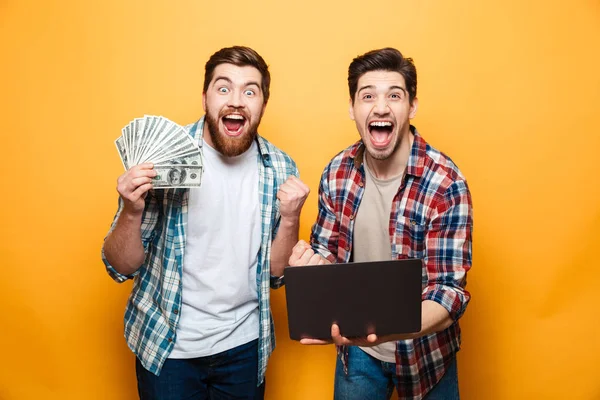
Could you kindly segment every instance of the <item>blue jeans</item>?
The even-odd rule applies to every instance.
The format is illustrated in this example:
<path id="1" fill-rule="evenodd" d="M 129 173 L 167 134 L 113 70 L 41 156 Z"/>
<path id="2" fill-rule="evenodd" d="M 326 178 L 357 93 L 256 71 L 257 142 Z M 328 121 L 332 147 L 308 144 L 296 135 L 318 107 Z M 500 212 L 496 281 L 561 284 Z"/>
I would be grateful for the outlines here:
<path id="1" fill-rule="evenodd" d="M 348 347 L 349 355 L 348 376 L 344 372 L 342 363 L 338 356 L 336 367 L 334 390 L 334 400 L 376 400 L 389 399 L 398 383 L 395 363 L 383 362 L 369 355 L 356 346 Z M 424 400 L 459 400 L 458 381 L 456 358 L 450 364 L 445 374 L 424 398 Z"/>
<path id="2" fill-rule="evenodd" d="M 248 343 L 215 355 L 190 359 L 167 359 L 158 377 L 146 370 L 136 357 L 136 372 L 138 384 L 138 392 L 141 400 L 166 400 L 203 399 L 218 400 L 233 399 L 262 400 L 264 396 L 265 382 L 257 388 L 258 362 L 258 341 L 254 340 Z"/>

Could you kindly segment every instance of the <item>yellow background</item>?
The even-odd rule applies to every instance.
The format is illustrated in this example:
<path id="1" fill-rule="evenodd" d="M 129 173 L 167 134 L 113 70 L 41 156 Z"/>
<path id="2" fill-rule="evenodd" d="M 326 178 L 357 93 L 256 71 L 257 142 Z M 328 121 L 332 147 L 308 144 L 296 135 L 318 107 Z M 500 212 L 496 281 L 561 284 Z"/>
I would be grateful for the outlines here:
<path id="1" fill-rule="evenodd" d="M 600 355 L 598 297 L 600 218 L 598 151 L 600 147 L 600 3 L 596 0 L 550 1 L 433 1 L 429 0 L 335 1 L 115 1 L 62 1 L 0 0 L 0 111 L 2 191 L 0 213 L 0 305 L 0 399 L 135 399 L 134 359 L 123 340 L 122 318 L 131 283 L 117 285 L 106 276 L 99 251 L 117 205 L 116 178 L 123 170 L 113 143 L 123 125 L 143 114 L 162 114 L 183 125 L 200 117 L 204 62 L 219 48 L 241 43 L 257 49 L 272 67 L 272 96 L 259 132 L 294 157 L 312 191 L 302 216 L 301 237 L 306 239 L 316 216 L 316 193 L 320 172 L 331 157 L 359 137 L 347 113 L 347 68 L 353 57 L 375 48 L 394 46 L 415 59 L 419 75 L 420 108 L 414 123 L 429 142 L 452 157 L 469 180 L 475 208 L 474 265 L 467 285 L 474 297 L 463 320 L 463 349 L 459 354 L 460 387 L 463 399 L 600 399 L 598 360 Z M 272 303 L 279 343 L 268 367 L 267 399 L 331 399 L 335 350 L 331 347 L 303 347 L 288 338 L 284 290 L 273 293 Z"/>

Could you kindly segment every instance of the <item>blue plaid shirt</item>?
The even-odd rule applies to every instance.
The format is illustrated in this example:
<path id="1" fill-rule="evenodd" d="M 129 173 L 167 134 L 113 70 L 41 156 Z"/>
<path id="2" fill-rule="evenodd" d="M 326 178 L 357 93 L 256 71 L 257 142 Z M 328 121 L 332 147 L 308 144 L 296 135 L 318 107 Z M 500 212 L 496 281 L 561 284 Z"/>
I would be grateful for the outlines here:
<path id="1" fill-rule="evenodd" d="M 146 369 L 157 375 L 174 347 L 182 302 L 182 269 L 185 250 L 189 189 L 176 188 L 172 189 L 151 190 L 146 198 L 146 204 L 142 220 L 141 235 L 146 254 L 145 262 L 132 276 L 121 275 L 108 262 L 102 249 L 102 258 L 110 276 L 119 283 L 131 279 L 135 281 L 127 303 L 124 320 L 126 342 Z M 270 276 L 270 264 L 271 244 L 276 234 L 280 218 L 279 207 L 276 196 L 279 187 L 291 175 L 298 176 L 298 170 L 294 161 L 286 154 L 262 137 L 257 136 L 259 152 L 257 160 L 259 171 L 259 188 L 262 237 L 257 266 L 257 286 L 259 307 L 258 382 L 263 382 L 268 360 L 275 346 L 274 326 L 270 309 L 270 287 L 279 288 L 283 280 Z M 197 124 L 197 130 L 192 123 L 187 128 L 202 147 L 203 117 Z M 123 207 L 123 202 L 119 197 L 119 207 L 110 229 L 112 232 Z"/>

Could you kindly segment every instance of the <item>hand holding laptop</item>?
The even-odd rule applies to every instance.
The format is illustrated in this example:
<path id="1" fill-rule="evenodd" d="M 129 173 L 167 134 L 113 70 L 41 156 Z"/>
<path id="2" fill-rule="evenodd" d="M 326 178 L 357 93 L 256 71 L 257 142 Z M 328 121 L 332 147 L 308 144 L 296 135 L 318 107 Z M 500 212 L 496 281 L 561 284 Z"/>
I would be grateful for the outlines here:
<path id="1" fill-rule="evenodd" d="M 355 263 L 332 263 L 314 251 L 306 241 L 299 241 L 294 247 L 284 274 L 286 278 L 286 296 L 288 311 L 288 321 L 291 338 L 305 345 L 323 345 L 330 344 L 356 346 L 374 346 L 384 342 L 407 339 L 421 329 L 421 306 L 422 260 L 409 259 Z"/>
<path id="2" fill-rule="evenodd" d="M 305 338 L 301 339 L 299 343 L 306 345 L 321 345 L 334 344 L 339 345 L 368 347 L 377 345 L 385 341 L 378 338 L 376 334 L 370 334 L 366 337 L 348 339 L 340 334 L 340 330 L 338 324 L 333 324 L 331 328 L 331 334 L 332 340 L 325 340 Z"/>
<path id="3" fill-rule="evenodd" d="M 365 337 L 358 337 L 350 339 L 341 335 L 339 326 L 334 323 L 331 327 L 331 340 L 325 340 L 309 338 L 302 338 L 299 343 L 306 345 L 325 345 L 330 344 L 367 347 L 374 346 L 386 341 L 384 338 L 378 338 L 374 332 Z M 290 266 L 322 265 L 327 264 L 331 264 L 328 260 L 319 255 L 314 252 L 309 244 L 301 239 L 294 247 L 289 262 Z"/>

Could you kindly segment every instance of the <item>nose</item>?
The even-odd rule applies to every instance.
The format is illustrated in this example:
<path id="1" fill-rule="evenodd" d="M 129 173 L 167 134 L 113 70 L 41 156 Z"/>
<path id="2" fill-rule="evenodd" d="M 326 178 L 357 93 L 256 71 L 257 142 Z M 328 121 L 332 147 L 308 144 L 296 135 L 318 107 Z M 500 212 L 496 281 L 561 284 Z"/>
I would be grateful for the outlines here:
<path id="1" fill-rule="evenodd" d="M 230 94 L 229 98 L 228 99 L 228 106 L 235 108 L 238 108 L 243 107 L 243 95 L 242 91 L 238 90 L 233 90 Z"/>
<path id="2" fill-rule="evenodd" d="M 379 96 L 376 101 L 374 107 L 374 113 L 380 115 L 386 114 L 388 111 L 388 105 L 387 100 L 385 96 Z"/>

